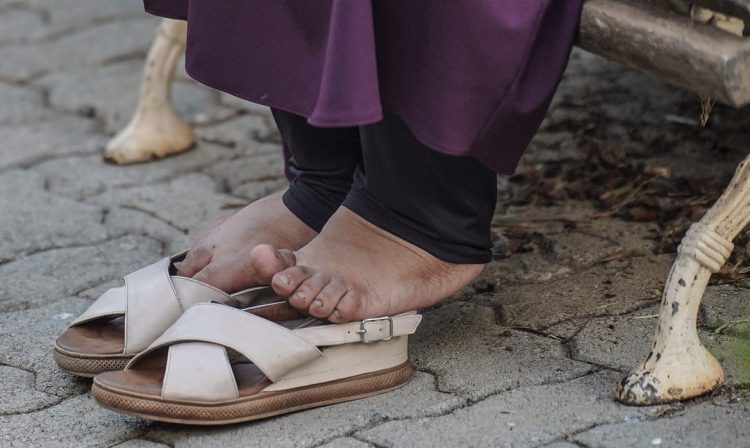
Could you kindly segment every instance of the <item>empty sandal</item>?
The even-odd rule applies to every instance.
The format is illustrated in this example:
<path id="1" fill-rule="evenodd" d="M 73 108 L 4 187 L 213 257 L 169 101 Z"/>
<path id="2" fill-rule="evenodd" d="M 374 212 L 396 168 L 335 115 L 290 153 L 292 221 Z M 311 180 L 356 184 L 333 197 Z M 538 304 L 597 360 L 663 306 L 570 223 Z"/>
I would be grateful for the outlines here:
<path id="1" fill-rule="evenodd" d="M 165 259 L 125 276 L 125 286 L 109 289 L 82 314 L 74 320 L 70 326 L 57 340 L 54 347 L 54 359 L 62 369 L 79 376 L 92 377 L 100 372 L 123 369 L 133 356 L 147 347 L 168 328 L 188 307 L 201 302 L 214 301 L 235 306 L 246 306 L 261 303 L 265 300 L 279 300 L 268 287 L 254 288 L 229 295 L 207 284 L 185 277 L 175 276 L 176 268 L 173 264 L 184 259 L 185 252 Z"/>
<path id="2" fill-rule="evenodd" d="M 392 390 L 405 384 L 413 374 L 407 351 L 407 335 L 414 333 L 422 318 L 414 312 L 391 317 L 378 318 L 343 324 L 332 324 L 310 319 L 276 323 L 238 309 L 218 304 L 205 303 L 192 306 L 160 337 L 147 349 L 132 359 L 125 370 L 100 374 L 93 379 L 92 395 L 102 405 L 116 411 L 152 420 L 199 425 L 219 425 L 253 420 L 309 408 L 362 398 Z"/>

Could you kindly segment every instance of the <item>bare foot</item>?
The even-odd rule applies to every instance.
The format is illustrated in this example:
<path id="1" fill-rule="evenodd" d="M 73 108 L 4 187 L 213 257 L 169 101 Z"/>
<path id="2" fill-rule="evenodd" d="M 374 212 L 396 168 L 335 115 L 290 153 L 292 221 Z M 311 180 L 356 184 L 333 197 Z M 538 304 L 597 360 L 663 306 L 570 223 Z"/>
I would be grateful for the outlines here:
<path id="1" fill-rule="evenodd" d="M 292 214 L 282 202 L 282 193 L 277 193 L 252 203 L 212 228 L 190 250 L 184 262 L 180 265 L 178 275 L 193 278 L 209 284 L 227 292 L 233 292 L 262 283 L 251 264 L 251 252 L 258 244 L 265 243 L 295 250 L 307 244 L 317 233 Z"/>
<path id="2" fill-rule="evenodd" d="M 478 264 L 468 265 L 447 263 L 436 258 L 425 251 L 375 226 L 342 206 L 331 218 L 318 236 L 297 252 L 275 248 L 270 245 L 259 245 L 253 250 L 252 264 L 260 279 L 270 283 L 278 294 L 289 299 L 289 303 L 296 308 L 306 310 L 310 315 L 337 323 L 391 315 L 431 306 L 454 293 L 477 276 L 484 266 Z"/>

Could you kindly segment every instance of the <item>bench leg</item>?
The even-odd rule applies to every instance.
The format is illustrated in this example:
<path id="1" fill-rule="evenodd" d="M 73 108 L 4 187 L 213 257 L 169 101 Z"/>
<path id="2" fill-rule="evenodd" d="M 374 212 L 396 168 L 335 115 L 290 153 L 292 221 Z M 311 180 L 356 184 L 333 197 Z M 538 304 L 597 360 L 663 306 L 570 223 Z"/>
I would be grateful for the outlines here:
<path id="1" fill-rule="evenodd" d="M 194 144 L 194 136 L 190 126 L 177 115 L 172 106 L 171 99 L 171 86 L 177 64 L 184 50 L 187 30 L 185 22 L 165 19 L 159 27 L 156 38 L 149 52 L 144 70 L 137 109 L 127 126 L 110 141 L 105 150 L 105 158 L 120 164 L 143 162 L 156 157 L 162 157 L 186 150 Z"/>
<path id="2" fill-rule="evenodd" d="M 721 268 L 733 249 L 732 239 L 750 222 L 750 155 L 739 166 L 730 184 L 717 202 L 698 223 L 694 224 L 687 233 L 678 250 L 678 256 L 669 274 L 661 305 L 655 340 L 647 359 L 618 385 L 615 395 L 617 400 L 627 404 L 646 405 L 682 400 L 701 395 L 714 389 L 724 381 L 724 372 L 715 357 L 709 353 L 699 340 L 697 330 L 697 315 L 702 297 L 711 275 Z"/>

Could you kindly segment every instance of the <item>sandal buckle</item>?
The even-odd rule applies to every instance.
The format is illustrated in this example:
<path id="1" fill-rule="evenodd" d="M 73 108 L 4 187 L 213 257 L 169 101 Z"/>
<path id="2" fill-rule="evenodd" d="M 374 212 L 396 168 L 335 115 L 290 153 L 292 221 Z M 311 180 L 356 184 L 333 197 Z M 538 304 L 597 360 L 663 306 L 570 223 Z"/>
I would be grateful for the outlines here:
<path id="1" fill-rule="evenodd" d="M 360 336 L 360 342 L 365 343 L 371 343 L 392 340 L 394 335 L 393 322 L 392 317 L 388 317 L 372 318 L 362 320 L 360 323 L 360 329 L 356 331 Z M 368 339 L 364 336 L 367 332 L 366 325 L 370 323 L 384 322 L 388 320 L 388 333 L 387 337 L 380 339 Z"/>

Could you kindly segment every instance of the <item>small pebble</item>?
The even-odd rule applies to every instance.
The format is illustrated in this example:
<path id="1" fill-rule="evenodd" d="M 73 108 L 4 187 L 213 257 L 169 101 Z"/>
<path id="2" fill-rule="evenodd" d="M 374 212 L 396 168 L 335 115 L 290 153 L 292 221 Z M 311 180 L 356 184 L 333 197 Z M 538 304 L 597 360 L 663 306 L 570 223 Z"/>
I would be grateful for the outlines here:
<path id="1" fill-rule="evenodd" d="M 652 440 L 651 443 L 653 446 L 657 446 L 662 444 L 662 439 L 660 438 L 656 438 Z"/>

